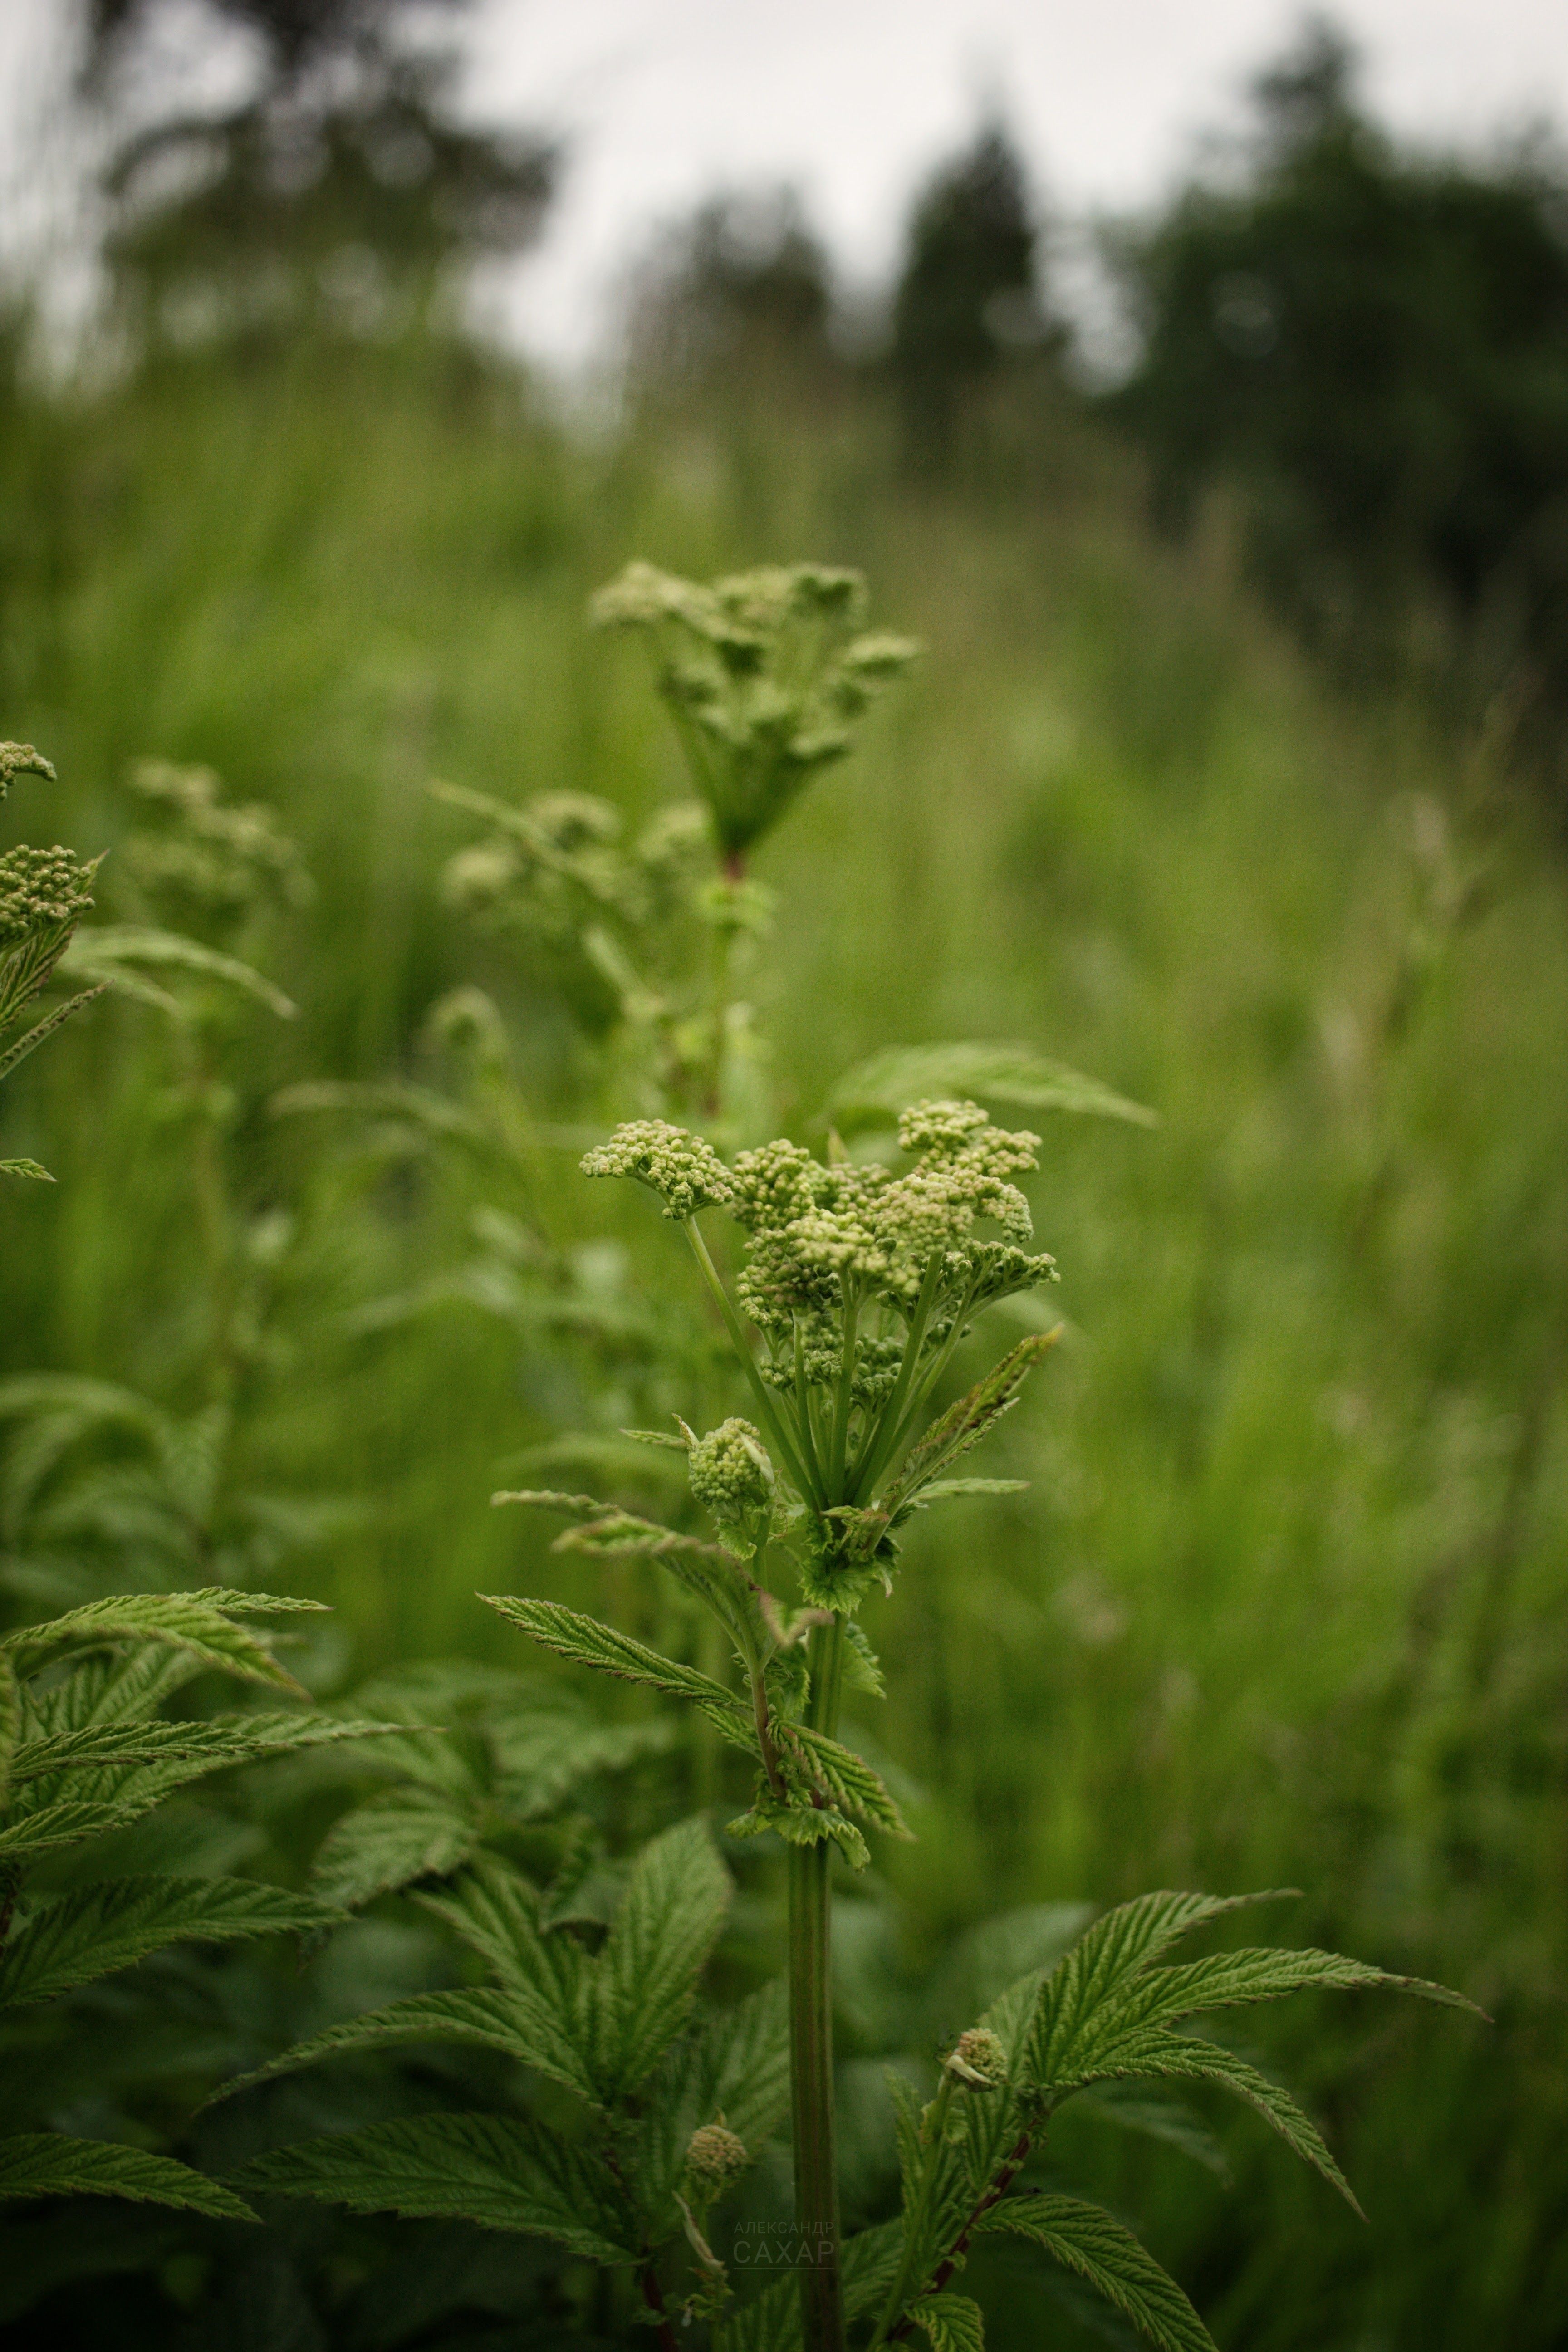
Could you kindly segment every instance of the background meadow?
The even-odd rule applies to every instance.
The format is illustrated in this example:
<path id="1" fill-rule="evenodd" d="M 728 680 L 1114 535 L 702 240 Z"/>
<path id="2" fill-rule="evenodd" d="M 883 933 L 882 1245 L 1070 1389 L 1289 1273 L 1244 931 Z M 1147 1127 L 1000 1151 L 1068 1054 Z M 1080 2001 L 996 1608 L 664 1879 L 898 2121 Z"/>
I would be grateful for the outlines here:
<path id="1" fill-rule="evenodd" d="M 264 1582 L 333 1603 L 307 1675 L 318 1688 L 432 1654 L 521 1662 L 475 1590 L 601 1602 L 600 1577 L 487 1498 L 574 1426 L 617 1427 L 622 1402 L 505 1291 L 496 1216 L 546 1234 L 585 1286 L 647 1308 L 684 1279 L 653 1211 L 580 1182 L 576 1150 L 625 1109 L 602 1024 L 540 961 L 445 902 L 439 871 L 474 829 L 426 787 L 595 793 L 640 818 L 679 788 L 678 759 L 631 647 L 587 633 L 588 593 L 637 555 L 689 576 L 805 556 L 865 571 L 877 618 L 923 641 L 921 664 L 761 857 L 782 912 L 755 1006 L 791 1132 L 816 1137 L 834 1078 L 879 1046 L 961 1037 L 1029 1042 L 1153 1109 L 1157 1127 L 1045 1114 L 1036 1226 L 1060 1263 L 1067 1335 L 997 1448 L 1029 1492 L 955 1510 L 911 1539 L 898 1608 L 868 1612 L 893 1696 L 866 1733 L 902 1772 L 920 1842 L 882 1856 L 841 1937 L 847 2064 L 868 2063 L 885 2007 L 956 1932 L 1010 1906 L 1117 1900 L 1148 1885 L 1300 1888 L 1278 1931 L 1462 1987 L 1496 2016 L 1492 2032 L 1364 2003 L 1300 2001 L 1271 2023 L 1266 2055 L 1301 2084 L 1368 2207 L 1364 2229 L 1245 2120 L 1222 2124 L 1233 2186 L 1178 2151 L 1063 2122 L 1062 2158 L 1138 2221 L 1235 2352 L 1457 2352 L 1562 2344 L 1568 2321 L 1563 1997 L 1568 1936 L 1563 1528 L 1568 1512 L 1568 895 L 1558 807 L 1488 700 L 1458 709 L 1408 668 L 1355 685 L 1301 646 L 1245 570 L 1245 505 L 1223 491 L 1184 540 L 1153 530 L 1143 462 L 1099 413 L 1035 371 L 969 392 L 941 467 L 910 465 L 908 407 L 884 380 L 768 369 L 631 391 L 613 422 L 564 421 L 516 366 L 446 329 L 215 341 L 62 383 L 30 365 L 19 314 L 0 392 L 0 690 L 5 732 L 47 750 L 61 778 L 5 803 L 4 834 L 108 849 L 100 904 L 124 915 L 133 762 L 205 763 L 298 841 L 314 895 L 251 927 L 245 948 L 299 1008 L 226 1011 L 195 1078 L 155 1012 L 106 999 L 7 1087 L 5 1146 L 47 1158 L 58 1183 L 11 1189 L 0 1269 L 0 1372 L 83 1375 L 136 1391 L 210 1447 L 212 1480 L 183 1521 L 50 1523 L 86 1469 L 135 1446 L 87 1423 L 39 1464 L 10 1390 L 0 1507 L 8 1609 L 35 1615 L 82 1559 L 128 1582 L 205 1581 L 245 1528 Z M 497 997 L 537 1140 L 525 1199 L 478 1155 L 432 1155 L 398 1114 L 290 1107 L 285 1090 L 320 1082 L 461 1082 L 429 1007 L 468 981 Z M 999 2347 L 1041 2341 L 1026 2281 L 974 2271 Z M 201 1187 L 216 1169 L 227 1260 L 205 1248 Z M 1089 2319 L 1052 2309 L 1053 2342 L 1090 2344 Z"/>

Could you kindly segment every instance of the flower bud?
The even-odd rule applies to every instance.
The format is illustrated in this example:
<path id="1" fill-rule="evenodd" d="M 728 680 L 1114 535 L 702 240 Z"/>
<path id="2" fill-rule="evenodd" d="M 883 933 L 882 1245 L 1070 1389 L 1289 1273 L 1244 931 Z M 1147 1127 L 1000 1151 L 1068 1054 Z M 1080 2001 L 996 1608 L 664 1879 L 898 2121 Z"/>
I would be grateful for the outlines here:
<path id="1" fill-rule="evenodd" d="M 689 1456 L 689 1475 L 692 1493 L 721 1524 L 737 1525 L 768 1508 L 773 1497 L 775 1474 L 758 1431 L 743 1419 L 731 1418 L 692 1445 Z"/>
<path id="2" fill-rule="evenodd" d="M 740 2177 L 752 2160 L 742 2141 L 720 2121 L 699 2127 L 693 2134 L 687 2149 L 686 2168 L 694 2181 L 711 2189 L 721 2189 Z"/>
<path id="3" fill-rule="evenodd" d="M 962 2084 L 973 2090 L 989 2090 L 1000 2086 L 1006 2080 L 1007 2065 L 1006 2051 L 996 2034 L 983 2026 L 964 2031 L 944 2063 L 946 2071 Z"/>

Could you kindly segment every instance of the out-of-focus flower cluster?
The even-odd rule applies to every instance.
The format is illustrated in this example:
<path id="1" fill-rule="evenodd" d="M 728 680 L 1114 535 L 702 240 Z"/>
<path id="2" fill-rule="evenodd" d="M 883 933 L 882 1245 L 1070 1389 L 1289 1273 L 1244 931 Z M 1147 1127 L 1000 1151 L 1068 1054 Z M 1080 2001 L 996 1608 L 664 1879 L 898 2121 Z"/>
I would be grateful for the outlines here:
<path id="1" fill-rule="evenodd" d="M 312 887 L 297 844 L 279 831 L 273 810 L 260 803 L 231 804 L 222 801 L 219 780 L 211 769 L 143 761 L 132 771 L 129 783 L 148 806 L 152 823 L 132 834 L 120 855 L 122 867 L 156 921 L 210 941 L 225 942 L 255 914 L 308 903 Z"/>
<path id="2" fill-rule="evenodd" d="M 637 562 L 597 594 L 591 608 L 596 625 L 640 631 L 650 647 L 659 692 L 671 710 L 697 783 L 710 808 L 721 856 L 735 861 L 774 824 L 813 774 L 849 751 L 853 727 L 876 694 L 905 673 L 919 650 L 913 640 L 865 627 L 866 583 L 856 572 L 811 564 L 764 567 L 701 585 Z"/>

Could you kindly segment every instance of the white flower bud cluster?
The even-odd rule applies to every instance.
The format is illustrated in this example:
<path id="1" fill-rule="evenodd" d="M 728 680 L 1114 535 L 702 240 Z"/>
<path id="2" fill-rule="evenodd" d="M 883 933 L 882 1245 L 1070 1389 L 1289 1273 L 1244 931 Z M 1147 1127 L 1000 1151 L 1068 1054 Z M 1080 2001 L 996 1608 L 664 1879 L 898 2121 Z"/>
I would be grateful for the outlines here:
<path id="1" fill-rule="evenodd" d="M 795 1145 L 779 1141 L 737 1157 L 735 1215 L 752 1235 L 751 1258 L 740 1287 L 748 1311 L 763 1329 L 788 1329 L 795 1316 L 831 1316 L 849 1290 L 860 1290 L 903 1312 L 914 1303 L 933 1258 L 942 1261 L 942 1306 L 967 1308 L 1054 1278 L 1054 1261 L 1022 1247 L 1033 1236 L 1029 1205 L 1011 1178 L 1036 1166 L 1038 1137 L 993 1129 L 984 1111 L 971 1102 L 917 1105 L 900 1119 L 900 1142 L 917 1158 L 915 1167 L 897 1177 L 878 1167 L 825 1166 Z M 1004 1242 L 976 1241 L 972 1230 L 979 1218 L 1001 1226 Z"/>
<path id="2" fill-rule="evenodd" d="M 732 1177 L 709 1144 L 685 1129 L 661 1120 L 638 1120 L 620 1125 L 606 1143 L 589 1150 L 581 1162 L 582 1172 L 589 1177 L 621 1176 L 638 1180 L 660 1196 L 668 1217 L 680 1221 L 709 1206 L 728 1206 L 735 1196 Z"/>
<path id="3" fill-rule="evenodd" d="M 11 784 L 19 774 L 35 773 L 51 782 L 57 781 L 56 772 L 51 762 L 30 745 L 0 740 L 0 800 L 7 795 Z"/>
<path id="4" fill-rule="evenodd" d="M 233 805 L 222 802 L 218 779 L 212 770 L 146 761 L 131 772 L 131 787 L 160 814 L 159 830 L 132 833 L 123 847 L 123 866 L 160 918 L 196 930 L 235 922 L 260 905 L 296 908 L 309 901 L 312 887 L 297 844 L 279 831 L 272 810 L 260 803 Z"/>
<path id="5" fill-rule="evenodd" d="M 30 939 L 40 938 L 74 925 L 94 904 L 87 887 L 92 873 L 66 847 L 35 849 L 22 845 L 0 856 L 0 950 L 8 950 Z"/>
<path id="6" fill-rule="evenodd" d="M 732 1417 L 690 1446 L 687 1462 L 692 1494 L 723 1525 L 741 1526 L 771 1507 L 775 1482 L 773 1469 L 758 1430 L 747 1421 Z"/>
<path id="7" fill-rule="evenodd" d="M 749 2167 L 752 2158 L 743 2142 L 720 2120 L 699 2127 L 692 2135 L 687 2149 L 686 2168 L 694 2182 L 710 2190 L 721 2189 L 740 2177 Z"/>
<path id="8" fill-rule="evenodd" d="M 696 779 L 711 806 L 721 852 L 736 858 L 773 824 L 812 773 L 850 750 L 850 722 L 861 715 L 875 694 L 905 672 L 918 650 L 913 642 L 885 631 L 858 633 L 867 604 L 864 581 L 858 572 L 817 565 L 769 566 L 701 584 L 674 577 L 639 562 L 595 596 L 590 610 L 596 625 L 641 630 L 650 638 L 660 692 L 688 730 L 706 740 Z"/>
<path id="9" fill-rule="evenodd" d="M 1007 2058 L 1004 2044 L 994 2032 L 983 2026 L 965 2030 L 943 2063 L 947 2073 L 968 2089 L 981 2091 L 997 2088 L 1007 2080 Z"/>

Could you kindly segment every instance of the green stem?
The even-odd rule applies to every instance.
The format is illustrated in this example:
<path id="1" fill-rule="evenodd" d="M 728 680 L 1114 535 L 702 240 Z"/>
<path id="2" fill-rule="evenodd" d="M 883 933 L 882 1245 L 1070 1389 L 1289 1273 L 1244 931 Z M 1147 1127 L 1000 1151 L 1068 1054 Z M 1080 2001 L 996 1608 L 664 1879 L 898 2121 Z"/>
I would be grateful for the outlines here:
<path id="1" fill-rule="evenodd" d="M 898 1426 L 917 1368 L 940 1283 L 942 1259 L 939 1251 L 929 1264 L 909 1325 L 903 1358 L 892 1391 L 865 1442 L 856 1468 L 852 1501 L 863 1504 L 892 1449 L 889 1441 Z"/>
<path id="2" fill-rule="evenodd" d="M 788 1861 L 792 2105 L 795 2188 L 795 2224 L 805 2254 L 801 2284 L 804 2352 L 844 2352 L 846 2323 L 840 2262 L 840 2231 L 836 2156 L 832 2029 L 830 1841 L 823 1840 L 808 1847 L 791 1847 Z M 811 1725 L 831 1734 L 836 1726 L 843 1661 L 843 1621 L 837 1617 L 812 1635 Z"/>
<path id="3" fill-rule="evenodd" d="M 924 2244 L 931 2200 L 943 2146 L 947 2113 L 953 2092 L 953 2076 L 944 2071 L 939 2092 L 926 2117 L 927 2147 L 915 2196 L 906 2216 L 903 2243 L 899 2268 L 879 2315 L 867 2352 L 876 2352 L 900 2315 L 911 2287 L 921 2283 L 915 2275 Z"/>
<path id="4" fill-rule="evenodd" d="M 859 1297 L 845 1286 L 843 1356 L 835 1408 L 827 1481 L 829 1490 L 837 1500 L 844 1500 L 849 1424 L 852 1408 Z"/>
<path id="5" fill-rule="evenodd" d="M 759 1372 L 747 1338 L 693 1217 L 682 1219 L 682 1228 L 722 1316 L 732 1344 L 749 1381 L 763 1426 L 802 1495 L 820 1507 L 823 1501 L 819 1483 L 810 1476 Z"/>

